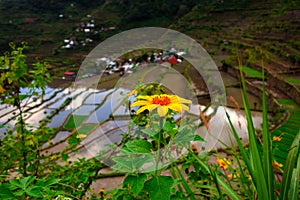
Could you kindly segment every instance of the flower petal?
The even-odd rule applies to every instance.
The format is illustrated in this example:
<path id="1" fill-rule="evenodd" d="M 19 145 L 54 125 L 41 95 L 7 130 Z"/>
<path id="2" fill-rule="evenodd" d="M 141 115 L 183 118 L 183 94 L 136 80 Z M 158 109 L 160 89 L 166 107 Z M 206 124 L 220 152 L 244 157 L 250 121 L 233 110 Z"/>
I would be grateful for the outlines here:
<path id="1" fill-rule="evenodd" d="M 166 115 L 168 110 L 168 107 L 164 106 L 158 106 L 157 109 L 157 111 L 160 117 L 162 117 Z"/>
<path id="2" fill-rule="evenodd" d="M 182 109 L 180 104 L 176 103 L 173 103 L 169 105 L 169 107 L 168 105 L 169 109 L 179 112 L 179 113 L 182 112 Z"/>
<path id="3" fill-rule="evenodd" d="M 182 109 L 187 110 L 185 111 L 189 111 L 189 107 L 183 104 L 180 104 Z"/>
<path id="4" fill-rule="evenodd" d="M 150 103 L 149 102 L 144 100 L 139 100 L 141 101 L 136 101 L 130 105 L 133 107 L 136 106 L 142 106 L 152 104 Z"/>
<path id="5" fill-rule="evenodd" d="M 136 99 L 142 99 L 150 101 L 152 101 L 153 98 L 150 96 L 137 96 Z"/>
<path id="6" fill-rule="evenodd" d="M 192 104 L 192 101 L 190 100 L 185 99 L 177 96 L 179 102 L 181 103 L 188 104 Z"/>
<path id="7" fill-rule="evenodd" d="M 137 110 L 136 114 L 140 114 L 142 112 L 146 110 L 150 110 L 148 111 L 150 112 L 158 106 L 156 105 L 150 104 L 152 105 L 146 105 L 142 107 Z"/>

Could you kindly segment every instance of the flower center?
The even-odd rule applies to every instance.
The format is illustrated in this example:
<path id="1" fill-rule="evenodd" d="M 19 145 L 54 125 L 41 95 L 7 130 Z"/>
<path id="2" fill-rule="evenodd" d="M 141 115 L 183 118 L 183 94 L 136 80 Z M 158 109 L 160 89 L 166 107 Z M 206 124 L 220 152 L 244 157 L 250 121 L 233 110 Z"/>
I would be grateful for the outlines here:
<path id="1" fill-rule="evenodd" d="M 166 96 L 164 96 L 160 97 L 162 96 L 157 96 L 152 99 L 152 104 L 161 104 L 159 105 L 164 106 L 170 104 L 171 102 L 170 98 Z"/>

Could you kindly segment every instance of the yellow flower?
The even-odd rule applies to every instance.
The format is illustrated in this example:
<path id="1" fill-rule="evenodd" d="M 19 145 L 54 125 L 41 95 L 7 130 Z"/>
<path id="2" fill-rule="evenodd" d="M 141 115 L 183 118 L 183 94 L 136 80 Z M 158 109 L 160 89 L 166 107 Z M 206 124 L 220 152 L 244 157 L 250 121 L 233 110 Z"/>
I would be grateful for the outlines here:
<path id="1" fill-rule="evenodd" d="M 132 106 L 142 106 L 138 109 L 136 114 L 138 114 L 146 110 L 153 111 L 151 110 L 157 109 L 158 114 L 162 117 L 166 115 L 169 109 L 180 113 L 183 110 L 189 110 L 189 107 L 184 104 L 190 104 L 193 102 L 191 101 L 174 95 L 160 94 L 162 95 L 142 96 L 138 96 L 136 97 L 137 101 L 132 104 Z"/>
<path id="2" fill-rule="evenodd" d="M 103 198 L 104 196 L 105 191 L 104 188 L 100 188 L 102 189 L 99 189 L 98 194 L 101 195 L 99 196 Z"/>
<path id="3" fill-rule="evenodd" d="M 127 96 L 132 96 L 137 94 L 137 90 L 133 89 L 135 90 L 133 90 L 127 94 L 129 95 Z"/>
<path id="4" fill-rule="evenodd" d="M 226 158 L 217 158 L 217 162 L 219 166 L 224 168 L 225 170 L 229 167 L 227 166 L 231 164 Z"/>
<path id="5" fill-rule="evenodd" d="M 272 164 L 273 167 L 278 169 L 279 168 L 283 167 L 283 164 L 279 163 L 278 162 L 274 160 Z"/>
<path id="6" fill-rule="evenodd" d="M 80 134 L 75 137 L 81 139 L 82 139 L 87 137 L 88 136 L 84 134 Z"/>
<path id="7" fill-rule="evenodd" d="M 273 141 L 281 141 L 282 138 L 277 136 L 273 136 Z"/>
<path id="8" fill-rule="evenodd" d="M 98 194 L 104 194 L 105 192 L 104 188 L 100 188 L 102 189 L 99 189 Z"/>
<path id="9" fill-rule="evenodd" d="M 235 174 L 229 174 L 226 176 L 230 179 L 234 179 L 237 178 L 237 175 Z"/>
<path id="10" fill-rule="evenodd" d="M 252 180 L 252 176 L 250 175 L 248 175 L 248 180 L 251 181 Z"/>

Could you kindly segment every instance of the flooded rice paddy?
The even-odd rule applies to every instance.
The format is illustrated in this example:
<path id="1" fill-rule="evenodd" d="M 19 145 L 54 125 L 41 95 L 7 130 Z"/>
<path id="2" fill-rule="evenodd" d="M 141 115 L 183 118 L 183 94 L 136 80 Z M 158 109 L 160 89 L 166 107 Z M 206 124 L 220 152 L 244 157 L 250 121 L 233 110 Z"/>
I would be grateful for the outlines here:
<path id="1" fill-rule="evenodd" d="M 69 146 L 68 138 L 76 133 L 85 136 L 80 139 L 80 144 L 77 148 L 78 152 L 69 154 L 69 160 L 75 160 L 83 157 L 87 159 L 94 157 L 101 151 L 109 149 L 108 145 L 120 142 L 122 138 L 121 134 L 128 131 L 128 123 L 131 118 L 130 113 L 124 103 L 124 99 L 128 99 L 129 87 L 121 83 L 114 88 L 105 90 L 100 89 L 80 87 L 54 88 L 47 87 L 44 95 L 42 99 L 37 99 L 32 97 L 23 100 L 22 104 L 24 108 L 24 119 L 27 124 L 34 127 L 38 127 L 41 121 L 47 120 L 46 125 L 56 130 L 56 134 L 46 143 L 41 146 L 45 154 L 49 155 L 63 150 Z M 195 133 L 203 137 L 206 142 L 196 142 L 199 149 L 206 151 L 206 150 L 223 148 L 230 144 L 231 131 L 225 113 L 228 112 L 233 123 L 243 142 L 247 143 L 248 139 L 247 134 L 247 124 L 243 110 L 235 107 L 237 106 L 228 100 L 227 106 L 211 107 L 201 106 L 194 102 L 189 112 L 184 114 L 196 117 L 193 123 L 200 124 L 201 120 L 199 112 L 199 106 L 202 110 L 206 110 L 204 114 L 209 118 L 208 116 L 213 115 L 208 122 L 208 127 L 202 126 L 197 129 Z M 0 137 L 3 138 L 7 130 L 13 129 L 16 123 L 17 109 L 11 106 L 5 105 L 0 105 L 0 125 L 4 125 L 0 130 Z M 229 86 L 226 90 L 227 96 L 233 96 L 242 109 L 241 96 L 241 89 Z M 167 73 L 168 79 L 164 79 L 164 85 L 171 85 L 175 82 L 179 82 L 183 78 L 171 73 Z M 239 83 L 236 79 L 223 73 L 222 76 L 225 86 Z M 252 112 L 255 127 L 260 128 L 262 120 L 260 112 Z M 250 104 L 252 108 L 259 109 L 259 99 L 249 94 Z M 176 86 L 173 92 L 176 94 L 180 92 L 186 93 L 187 91 L 181 83 L 182 88 Z M 29 91 L 25 88 L 21 92 L 25 94 Z"/>

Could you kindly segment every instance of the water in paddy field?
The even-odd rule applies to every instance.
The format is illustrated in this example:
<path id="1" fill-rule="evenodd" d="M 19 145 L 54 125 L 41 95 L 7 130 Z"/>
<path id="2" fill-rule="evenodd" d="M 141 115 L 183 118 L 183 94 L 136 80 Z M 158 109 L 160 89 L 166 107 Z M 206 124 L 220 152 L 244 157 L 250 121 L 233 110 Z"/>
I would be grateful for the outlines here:
<path id="1" fill-rule="evenodd" d="M 122 140 L 121 134 L 128 130 L 128 123 L 131 118 L 129 112 L 124 103 L 123 99 L 128 97 L 129 90 L 121 88 L 116 89 L 104 90 L 81 88 L 75 88 L 55 89 L 47 87 L 43 100 L 37 100 L 31 97 L 24 99 L 22 103 L 27 111 L 23 116 L 27 124 L 35 127 L 39 126 L 40 121 L 44 120 L 48 117 L 47 125 L 52 128 L 56 128 L 60 131 L 47 143 L 40 148 L 47 148 L 48 152 L 56 152 L 61 150 L 68 145 L 67 138 L 77 131 L 87 136 L 82 139 L 77 152 L 70 155 L 71 161 L 81 157 L 89 158 L 97 155 L 99 151 L 108 149 L 108 144 L 119 142 Z M 248 141 L 245 115 L 243 111 L 221 106 L 215 109 L 210 108 L 203 114 L 207 116 L 213 115 L 208 122 L 208 131 L 205 126 L 200 126 L 195 133 L 201 135 L 207 142 L 197 144 L 200 149 L 204 150 L 220 148 L 225 146 L 217 141 L 220 140 L 228 145 L 230 144 L 230 129 L 225 114 L 225 110 L 228 112 L 235 127 L 240 136 L 241 140 L 245 143 Z M 18 112 L 14 107 L 6 105 L 0 105 L 0 124 L 4 125 L 0 130 L 0 138 L 5 137 L 5 132 L 9 129 L 13 129 L 16 122 L 14 118 Z M 200 123 L 199 110 L 199 105 L 191 105 L 191 107 L 189 115 L 196 116 L 194 123 Z M 259 128 L 262 121 L 261 112 L 252 112 L 255 127 Z M 76 118 L 75 127 L 64 127 L 70 120 L 70 116 Z M 72 100 L 64 105 L 67 99 Z M 23 88 L 22 93 L 28 91 Z M 203 111 L 205 106 L 200 106 Z"/>

